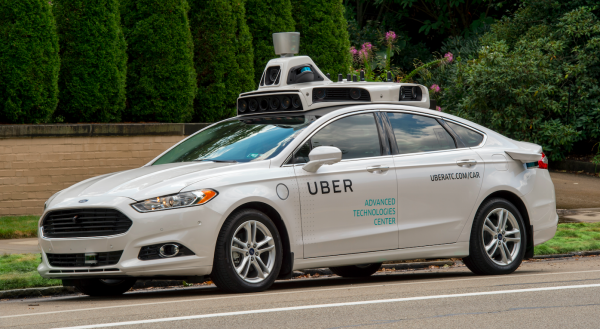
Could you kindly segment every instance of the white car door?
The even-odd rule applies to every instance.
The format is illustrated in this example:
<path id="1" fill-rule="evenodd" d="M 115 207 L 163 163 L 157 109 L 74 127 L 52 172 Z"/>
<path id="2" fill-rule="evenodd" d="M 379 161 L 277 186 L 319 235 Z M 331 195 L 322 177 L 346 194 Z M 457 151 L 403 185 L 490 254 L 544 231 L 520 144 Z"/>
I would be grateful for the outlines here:
<path id="1" fill-rule="evenodd" d="M 398 247 L 397 220 L 397 186 L 392 157 L 389 153 L 389 144 L 380 142 L 381 138 L 386 138 L 381 127 L 376 122 L 379 118 L 376 112 L 363 113 L 346 116 L 329 123 L 314 134 L 294 155 L 294 168 L 299 186 L 302 218 L 302 227 L 305 257 L 315 257 L 394 249 Z M 342 161 L 336 164 L 322 166 L 314 173 L 303 171 L 301 163 L 307 162 L 310 149 L 320 146 L 336 146 L 342 151 Z"/>
<path id="2" fill-rule="evenodd" d="M 389 138 L 396 141 L 394 160 L 394 166 L 397 177 L 399 213 L 398 225 L 399 233 L 399 248 L 405 248 L 452 243 L 456 242 L 473 209 L 483 181 L 483 161 L 474 151 L 466 147 L 444 122 L 435 118 L 411 113 L 386 112 L 393 135 Z"/>

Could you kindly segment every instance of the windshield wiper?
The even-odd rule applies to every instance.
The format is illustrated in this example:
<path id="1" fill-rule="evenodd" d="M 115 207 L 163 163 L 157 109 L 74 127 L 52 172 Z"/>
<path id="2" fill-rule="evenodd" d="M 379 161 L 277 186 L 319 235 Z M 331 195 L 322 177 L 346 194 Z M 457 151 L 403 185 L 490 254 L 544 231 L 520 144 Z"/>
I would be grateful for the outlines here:
<path id="1" fill-rule="evenodd" d="M 208 159 L 200 159 L 198 160 L 192 160 L 195 162 L 206 161 L 210 161 L 218 163 L 237 163 L 237 161 L 233 160 L 226 160 Z"/>

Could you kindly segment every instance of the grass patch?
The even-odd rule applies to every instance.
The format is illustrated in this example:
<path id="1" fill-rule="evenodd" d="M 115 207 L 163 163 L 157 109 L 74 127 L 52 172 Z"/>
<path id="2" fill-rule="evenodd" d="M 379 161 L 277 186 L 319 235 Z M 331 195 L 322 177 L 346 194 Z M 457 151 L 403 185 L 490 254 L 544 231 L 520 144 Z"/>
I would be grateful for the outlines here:
<path id="1" fill-rule="evenodd" d="M 41 277 L 37 271 L 37 267 L 41 262 L 41 254 L 14 254 L 10 255 L 0 255 L 0 290 L 20 289 L 25 288 L 40 287 L 57 286 L 62 285 L 62 281 L 54 279 L 45 279 Z"/>
<path id="2" fill-rule="evenodd" d="M 6 217 L 0 217 L 0 239 L 28 238 L 37 237 L 38 222 L 40 217 L 38 216 L 10 216 Z"/>
<path id="3" fill-rule="evenodd" d="M 555 237 L 544 243 L 535 247 L 534 251 L 535 255 L 539 255 L 562 254 L 572 252 L 598 250 L 600 250 L 600 222 L 598 223 L 579 223 L 559 224 Z"/>

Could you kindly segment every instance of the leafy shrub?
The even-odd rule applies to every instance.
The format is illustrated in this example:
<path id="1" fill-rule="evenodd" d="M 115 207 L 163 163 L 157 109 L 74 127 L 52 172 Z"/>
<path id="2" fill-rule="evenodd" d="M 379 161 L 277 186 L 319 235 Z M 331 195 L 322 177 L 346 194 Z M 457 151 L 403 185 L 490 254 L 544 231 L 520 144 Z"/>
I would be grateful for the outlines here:
<path id="1" fill-rule="evenodd" d="M 123 116 L 126 121 L 188 122 L 192 119 L 193 111 L 193 101 L 197 91 L 196 84 L 196 74 L 193 61 L 193 44 L 187 16 L 188 4 L 186 0 L 124 0 L 121 2 L 123 27 L 128 45 L 128 66 L 127 107 Z"/>
<path id="2" fill-rule="evenodd" d="M 339 73 L 343 74 L 349 72 L 351 64 L 351 57 L 349 51 L 350 45 L 342 0 L 292 0 L 293 11 L 295 15 L 297 31 L 301 33 L 300 50 L 300 54 L 309 55 L 322 71 L 335 76 Z"/>
<path id="3" fill-rule="evenodd" d="M 268 61 L 275 57 L 272 39 L 272 33 L 294 31 L 295 27 L 295 22 L 292 16 L 292 9 L 290 0 L 247 0 L 246 6 L 247 18 L 247 22 L 252 38 L 252 43 L 254 51 L 254 81 L 257 86 L 263 71 Z"/>
<path id="4" fill-rule="evenodd" d="M 19 123 L 41 123 L 49 121 L 58 103 L 58 75 L 60 63 L 58 53 L 58 40 L 55 24 L 50 5 L 44 0 L 22 0 L 18 1 L 0 0 L 0 122 Z"/>
<path id="5" fill-rule="evenodd" d="M 194 104 L 194 120 L 206 122 L 211 122 L 226 118 L 235 114 L 236 99 L 239 93 L 248 89 L 253 80 L 251 40 L 245 22 L 244 1 L 216 0 L 206 0 L 202 1 L 192 1 L 189 15 L 194 45 L 194 61 L 197 74 L 198 86 L 198 92 Z"/>
<path id="6" fill-rule="evenodd" d="M 491 31 L 481 37 L 481 46 L 475 58 L 469 61 L 460 58 L 452 65 L 443 66 L 422 75 L 419 80 L 426 85 L 439 84 L 444 90 L 436 97 L 444 110 L 479 123 L 515 139 L 541 144 L 552 160 L 561 160 L 577 141 L 600 138 L 600 88 L 598 83 L 600 78 L 600 23 L 594 11 L 588 7 L 575 7 L 586 1 L 569 1 L 551 4 L 544 0 L 535 0 L 518 10 L 513 17 L 506 17 L 491 27 Z"/>
<path id="7" fill-rule="evenodd" d="M 54 0 L 53 4 L 59 38 L 61 65 L 59 77 L 59 103 L 56 114 L 68 122 L 110 122 L 119 121 L 125 105 L 126 58 L 126 46 L 120 24 L 119 5 L 118 0 Z"/>

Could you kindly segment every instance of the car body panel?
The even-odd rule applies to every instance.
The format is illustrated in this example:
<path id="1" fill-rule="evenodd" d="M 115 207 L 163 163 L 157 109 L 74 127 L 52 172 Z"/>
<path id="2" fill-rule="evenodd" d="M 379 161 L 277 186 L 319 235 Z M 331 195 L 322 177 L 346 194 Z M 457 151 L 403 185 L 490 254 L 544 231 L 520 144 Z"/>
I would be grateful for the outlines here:
<path id="1" fill-rule="evenodd" d="M 419 258 L 468 257 L 471 226 L 478 208 L 487 197 L 500 191 L 512 193 L 523 202 L 534 229 L 535 245 L 546 241 L 554 235 L 557 223 L 554 189 L 547 170 L 526 167 L 524 163 L 509 156 L 505 151 L 532 152 L 538 149 L 538 145 L 514 141 L 484 127 L 445 113 L 406 105 L 370 104 L 350 106 L 309 111 L 300 114 L 312 115 L 313 122 L 305 129 L 276 156 L 267 160 L 236 164 L 207 162 L 152 165 L 163 153 L 141 168 L 95 177 L 77 184 L 54 195 L 48 202 L 40 223 L 49 211 L 64 209 L 116 208 L 132 220 L 133 226 L 125 233 L 113 236 L 63 239 L 39 237 L 43 260 L 38 269 L 41 275 L 48 278 L 73 278 L 75 274 L 49 272 L 64 269 L 49 266 L 46 253 L 79 253 L 124 250 L 121 260 L 114 266 L 119 272 L 103 272 L 100 276 L 128 275 L 134 277 L 199 276 L 211 274 L 217 236 L 225 220 L 236 210 L 258 204 L 268 206 L 278 214 L 289 238 L 289 250 L 294 253 L 293 269 L 323 266 L 337 266 Z M 383 156 L 369 159 L 354 169 L 347 161 L 323 167 L 314 174 L 304 171 L 300 165 L 285 165 L 291 154 L 317 130 L 340 116 L 355 113 L 387 110 L 401 111 L 431 116 L 465 125 L 484 134 L 485 139 L 481 146 L 428 154 Z M 204 205 L 144 213 L 133 210 L 131 204 L 145 199 L 208 188 L 219 192 L 215 198 Z M 329 198 L 308 194 L 307 183 L 336 180 L 334 173 L 337 168 L 350 172 L 364 169 L 366 174 L 360 179 L 375 184 L 366 186 L 359 196 L 344 199 L 344 193 L 329 193 Z M 353 211 L 364 207 L 365 200 L 387 198 L 390 193 L 395 197 L 396 225 L 374 225 L 372 221 L 358 221 Z M 168 242 L 182 243 L 196 255 L 144 261 L 137 258 L 142 246 Z M 481 172 L 479 180 L 431 181 L 431 175 L 456 172 Z M 380 163 L 391 168 L 381 176 L 366 172 L 366 167 Z M 478 163 L 472 168 L 460 168 L 455 163 L 457 158 L 475 159 Z M 276 190 L 280 184 L 284 184 L 289 194 L 283 199 Z M 92 273 L 78 273 L 75 277 L 98 276 Z"/>

